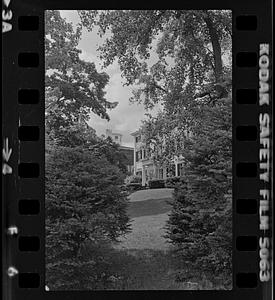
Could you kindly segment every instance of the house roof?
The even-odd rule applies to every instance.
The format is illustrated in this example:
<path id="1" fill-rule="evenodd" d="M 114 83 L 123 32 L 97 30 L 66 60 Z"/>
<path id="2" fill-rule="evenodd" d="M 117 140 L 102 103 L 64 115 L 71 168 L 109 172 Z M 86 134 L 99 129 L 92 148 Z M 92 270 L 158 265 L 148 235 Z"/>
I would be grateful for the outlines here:
<path id="1" fill-rule="evenodd" d="M 117 132 L 113 132 L 112 129 L 108 129 L 107 127 L 106 132 L 106 134 L 117 135 L 122 136 L 123 134 Z"/>
<path id="2" fill-rule="evenodd" d="M 136 136 L 140 134 L 141 134 L 141 129 L 138 130 L 130 134 L 133 136 Z"/>
<path id="3" fill-rule="evenodd" d="M 123 146 L 121 146 L 120 144 L 119 149 L 126 150 L 133 150 L 134 152 L 134 148 L 133 147 Z"/>

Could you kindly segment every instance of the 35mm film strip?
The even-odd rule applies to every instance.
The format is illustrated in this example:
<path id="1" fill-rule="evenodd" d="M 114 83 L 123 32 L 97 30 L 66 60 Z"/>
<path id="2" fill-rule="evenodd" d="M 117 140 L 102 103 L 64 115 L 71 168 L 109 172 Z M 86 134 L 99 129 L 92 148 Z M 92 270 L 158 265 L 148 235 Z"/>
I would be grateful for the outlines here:
<path id="1" fill-rule="evenodd" d="M 272 181 L 272 149 L 273 145 L 272 90 L 272 1 L 229 1 L 222 3 L 215 1 L 201 2 L 197 1 L 182 3 L 178 10 L 230 10 L 232 14 L 232 194 L 232 289 L 226 290 L 178 290 L 136 291 L 132 290 L 84 291 L 56 291 L 46 287 L 45 272 L 46 265 L 45 248 L 45 71 L 45 12 L 49 10 L 85 10 L 90 11 L 104 7 L 95 8 L 92 3 L 81 1 L 74 3 L 43 1 L 2 1 L 2 36 L 3 44 L 2 83 L 3 87 L 2 160 L 2 204 L 3 293 L 4 299 L 69 299 L 98 297 L 103 299 L 114 296 L 139 298 L 148 297 L 180 297 L 186 299 L 244 299 L 273 299 L 273 258 L 272 254 L 273 234 L 271 229 L 273 224 Z M 119 9 L 113 4 L 104 9 Z M 142 8 L 127 8 L 130 4 L 122 8 L 138 10 Z"/>

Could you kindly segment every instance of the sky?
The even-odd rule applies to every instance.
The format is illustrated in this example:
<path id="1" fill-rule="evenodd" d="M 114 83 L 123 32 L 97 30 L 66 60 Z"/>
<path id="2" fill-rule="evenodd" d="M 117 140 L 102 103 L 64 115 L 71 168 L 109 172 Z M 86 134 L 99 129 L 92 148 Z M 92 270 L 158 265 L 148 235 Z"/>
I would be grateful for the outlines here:
<path id="1" fill-rule="evenodd" d="M 113 102 L 117 101 L 119 104 L 115 109 L 107 111 L 110 117 L 109 122 L 92 113 L 88 124 L 96 130 L 97 135 L 105 134 L 107 128 L 112 130 L 114 132 L 123 134 L 122 141 L 122 145 L 129 146 L 134 146 L 134 139 L 131 134 L 140 128 L 141 120 L 145 118 L 144 114 L 146 112 L 142 104 L 130 103 L 129 100 L 132 94 L 131 92 L 132 88 L 127 86 L 123 86 L 123 80 L 118 63 L 116 62 L 104 69 L 102 69 L 101 61 L 98 56 L 97 48 L 104 42 L 104 39 L 99 37 L 96 31 L 89 32 L 83 27 L 82 35 L 78 47 L 82 52 L 79 57 L 85 61 L 94 62 L 99 72 L 105 71 L 110 77 L 109 82 L 105 88 L 107 100 Z M 75 25 L 81 21 L 76 11 L 71 10 L 64 11 L 60 11 L 62 17 Z M 156 59 L 156 55 L 153 52 L 149 65 L 154 63 Z M 156 108 L 155 112 L 159 109 L 160 108 Z M 154 111 L 150 113 L 154 114 Z"/>

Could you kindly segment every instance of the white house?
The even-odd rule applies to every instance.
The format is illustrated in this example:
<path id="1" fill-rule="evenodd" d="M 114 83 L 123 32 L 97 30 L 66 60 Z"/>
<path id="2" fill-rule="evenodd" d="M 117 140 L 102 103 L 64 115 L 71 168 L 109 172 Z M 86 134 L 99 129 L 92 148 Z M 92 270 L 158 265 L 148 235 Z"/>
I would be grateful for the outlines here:
<path id="1" fill-rule="evenodd" d="M 134 138 L 134 174 L 142 177 L 142 185 L 145 186 L 149 180 L 156 179 L 165 179 L 169 177 L 177 176 L 181 176 L 184 171 L 184 158 L 182 157 L 178 158 L 177 156 L 171 163 L 172 167 L 169 168 L 165 166 L 158 166 L 149 155 L 148 151 L 143 140 L 143 135 L 141 129 L 131 134 Z"/>
<path id="2" fill-rule="evenodd" d="M 110 129 L 106 129 L 106 136 L 109 137 L 115 142 L 120 145 L 122 144 L 122 134 L 120 133 L 116 133 L 114 132 Z"/>

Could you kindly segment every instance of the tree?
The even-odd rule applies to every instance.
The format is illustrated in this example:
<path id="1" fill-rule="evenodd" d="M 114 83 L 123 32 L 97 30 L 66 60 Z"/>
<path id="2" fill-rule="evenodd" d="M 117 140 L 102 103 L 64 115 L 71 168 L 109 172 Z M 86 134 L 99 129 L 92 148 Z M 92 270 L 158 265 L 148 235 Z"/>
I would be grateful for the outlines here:
<path id="1" fill-rule="evenodd" d="M 125 167 L 123 159 L 118 150 L 118 146 L 111 141 L 97 137 L 95 131 L 86 124 L 91 111 L 106 119 L 110 119 L 106 111 L 115 107 L 117 103 L 106 101 L 104 89 L 109 79 L 108 74 L 96 72 L 95 64 L 82 61 L 79 57 L 80 51 L 77 47 L 81 33 L 81 29 L 78 25 L 76 30 L 60 16 L 59 11 L 47 11 L 45 17 L 45 32 L 46 76 L 45 80 L 46 98 L 45 126 L 46 144 L 46 174 L 45 178 L 46 228 L 46 284 L 53 290 L 80 289 L 104 289 L 111 275 L 106 252 L 118 238 L 129 230 L 129 219 L 126 213 L 127 195 L 121 189 L 125 175 L 123 172 Z"/>
<path id="2" fill-rule="evenodd" d="M 147 114 L 148 118 L 143 121 L 142 129 L 144 142 L 146 145 L 147 150 L 150 156 L 154 161 L 156 163 L 161 166 L 168 166 L 175 157 L 180 157 L 183 153 L 184 145 L 186 137 L 191 127 L 187 127 L 186 118 L 183 117 L 188 115 L 184 112 L 176 117 L 164 111 L 160 112 L 155 116 Z"/>
<path id="3" fill-rule="evenodd" d="M 46 128 L 47 132 L 52 131 L 56 132 L 74 124 L 80 120 L 88 120 L 91 111 L 105 119 L 109 119 L 107 109 L 115 108 L 118 102 L 110 102 L 105 99 L 105 93 L 104 89 L 109 79 L 107 73 L 98 73 L 94 63 L 86 62 L 80 59 L 79 55 L 81 51 L 77 48 L 81 34 L 81 27 L 78 25 L 74 31 L 72 24 L 66 22 L 60 15 L 59 11 L 52 11 L 48 10 L 45 14 L 45 67 L 46 73 L 45 80 L 46 104 L 45 102 L 46 116 Z"/>
<path id="4" fill-rule="evenodd" d="M 105 267 L 103 254 L 97 254 L 96 249 L 117 240 L 119 236 L 129 230 L 128 217 L 126 213 L 127 200 L 126 195 L 119 187 L 123 182 L 124 175 L 102 155 L 92 152 L 82 147 L 72 147 L 50 146 L 46 154 L 46 175 L 45 179 L 46 189 L 46 252 L 47 282 L 51 289 L 94 288 L 98 284 L 103 284 L 101 276 Z M 91 253 L 86 255 L 82 254 L 87 252 L 87 242 Z M 91 270 L 85 275 L 85 268 Z"/>
<path id="5" fill-rule="evenodd" d="M 100 49 L 101 57 L 107 67 L 117 59 L 127 85 L 135 84 L 139 87 L 133 93 L 132 101 L 144 102 L 146 107 L 151 107 L 156 103 L 161 102 L 176 110 L 176 101 L 187 102 L 192 101 L 194 97 L 194 91 L 205 92 L 204 87 L 207 83 L 215 83 L 215 89 L 222 89 L 223 82 L 227 67 L 223 63 L 222 55 L 230 48 L 231 42 L 231 11 L 199 10 L 201 11 L 189 10 L 119 10 L 115 11 L 79 11 L 83 26 L 90 30 L 99 25 L 99 34 L 103 37 L 108 31 L 109 35 Z M 156 48 L 157 60 L 151 67 L 148 61 L 152 54 L 152 48 Z M 181 97 L 184 91 L 187 97 Z"/>
<path id="6" fill-rule="evenodd" d="M 185 176 L 186 186 L 177 186 L 174 196 L 173 208 L 168 223 L 167 228 L 168 232 L 167 236 L 173 244 L 177 247 L 177 251 L 180 257 L 184 260 L 187 266 L 191 262 L 193 267 L 210 273 L 217 278 L 227 278 L 229 284 L 231 283 L 229 279 L 232 271 L 232 224 L 232 133 L 231 128 L 232 116 L 231 112 L 232 108 L 232 100 L 229 96 L 228 98 L 219 99 L 219 104 L 212 106 L 205 106 L 198 111 L 197 116 L 197 120 L 192 137 L 186 140 L 184 152 L 184 156 L 186 161 L 185 170 Z"/>
<path id="7" fill-rule="evenodd" d="M 96 153 L 104 155 L 111 164 L 116 165 L 125 175 L 127 172 L 127 168 L 128 160 L 126 156 L 119 148 L 119 144 L 113 142 L 111 138 L 107 137 L 108 138 L 98 138 L 96 143 L 90 146 L 90 150 Z"/>
<path id="8" fill-rule="evenodd" d="M 146 143 L 151 149 L 156 161 L 165 164 L 175 156 L 183 156 L 185 160 L 185 184 L 179 184 L 175 191 L 172 211 L 167 226 L 167 236 L 176 248 L 180 258 L 187 264 L 191 264 L 198 270 L 210 272 L 217 277 L 221 273 L 226 279 L 231 278 L 231 247 L 232 243 L 231 228 L 232 221 L 231 216 L 232 207 L 231 200 L 232 173 L 231 164 L 232 158 L 231 111 L 232 104 L 231 89 L 231 11 L 197 10 L 144 10 L 124 11 L 79 11 L 83 26 L 90 30 L 99 25 L 99 34 L 102 36 L 108 33 L 105 43 L 98 49 L 106 67 L 117 60 L 126 85 L 133 85 L 133 95 L 130 100 L 142 103 L 149 109 L 160 103 L 163 109 L 156 117 L 150 116 L 144 124 Z"/>
<path id="9" fill-rule="evenodd" d="M 152 152 L 157 153 L 156 160 L 163 164 L 175 156 L 179 156 L 186 136 L 195 125 L 197 108 L 203 105 L 211 105 L 220 98 L 227 97 L 231 87 L 231 68 L 230 64 L 231 52 L 231 11 L 202 10 L 198 11 L 190 10 L 124 10 L 122 11 L 79 11 L 83 26 L 93 31 L 94 26 L 99 26 L 99 35 L 104 36 L 108 31 L 108 36 L 103 44 L 99 49 L 104 65 L 107 66 L 117 60 L 127 85 L 133 85 L 133 96 L 129 99 L 143 104 L 148 108 L 154 107 L 156 103 L 161 103 L 163 110 L 157 117 L 149 116 L 144 125 L 150 129 L 145 132 L 147 146 L 153 146 Z M 152 64 L 149 60 L 150 56 L 156 62 Z M 229 63 L 225 63 L 225 58 L 229 61 Z"/>

